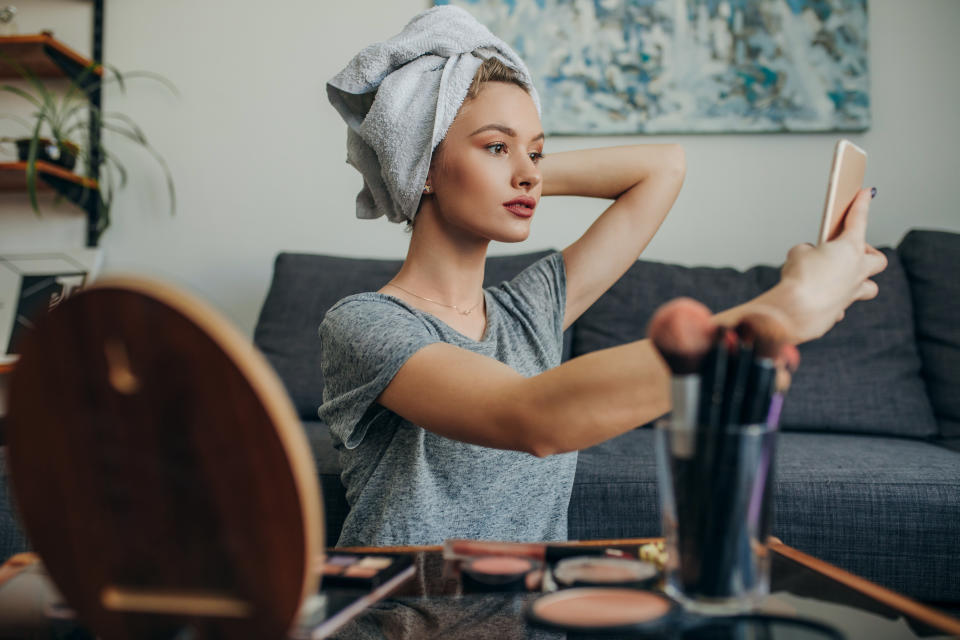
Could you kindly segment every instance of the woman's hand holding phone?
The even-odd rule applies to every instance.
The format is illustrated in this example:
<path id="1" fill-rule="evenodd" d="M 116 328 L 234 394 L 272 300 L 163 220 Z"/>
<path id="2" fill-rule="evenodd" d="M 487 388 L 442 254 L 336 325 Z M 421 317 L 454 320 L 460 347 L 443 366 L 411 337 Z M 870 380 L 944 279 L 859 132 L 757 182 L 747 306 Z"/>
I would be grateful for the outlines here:
<path id="1" fill-rule="evenodd" d="M 808 243 L 795 246 L 788 252 L 786 261 L 781 270 L 781 283 L 791 289 L 793 302 L 788 312 L 794 322 L 794 330 L 799 342 L 819 338 L 844 317 L 845 311 L 854 301 L 872 299 L 878 295 L 878 286 L 870 279 L 887 268 L 887 260 L 884 254 L 866 243 L 866 233 L 870 202 L 877 191 L 869 189 L 861 189 L 844 219 L 841 233 L 833 240 L 814 246 Z"/>

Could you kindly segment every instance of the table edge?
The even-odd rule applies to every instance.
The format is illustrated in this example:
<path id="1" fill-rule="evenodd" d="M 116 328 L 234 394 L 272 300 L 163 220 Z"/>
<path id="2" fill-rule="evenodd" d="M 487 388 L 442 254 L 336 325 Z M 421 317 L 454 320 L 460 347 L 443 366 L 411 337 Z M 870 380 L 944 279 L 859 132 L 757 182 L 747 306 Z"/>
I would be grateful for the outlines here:
<path id="1" fill-rule="evenodd" d="M 954 634 L 960 635 L 960 620 L 939 612 L 914 600 L 789 546 L 776 537 L 770 537 L 770 549 L 777 553 L 824 575 L 846 586 L 862 593 L 902 613 L 938 629 Z M 422 545 L 417 546 L 367 547 L 339 547 L 334 550 L 361 553 L 401 553 L 438 552 L 443 549 L 442 545 Z M 599 546 L 640 545 L 659 541 L 663 538 L 630 538 L 622 539 L 558 542 L 549 544 L 576 546 Z"/>
<path id="2" fill-rule="evenodd" d="M 919 602 L 838 567 L 787 545 L 778 539 L 770 539 L 770 550 L 825 575 L 834 580 L 864 594 L 905 614 L 938 629 L 960 635 L 960 620 L 934 610 Z"/>

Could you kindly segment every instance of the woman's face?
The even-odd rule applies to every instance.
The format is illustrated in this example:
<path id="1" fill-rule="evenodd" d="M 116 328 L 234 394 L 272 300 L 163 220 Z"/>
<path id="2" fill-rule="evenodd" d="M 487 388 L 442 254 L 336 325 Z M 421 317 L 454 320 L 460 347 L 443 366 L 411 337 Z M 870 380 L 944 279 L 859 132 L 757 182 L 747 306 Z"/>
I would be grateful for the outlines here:
<path id="1" fill-rule="evenodd" d="M 524 240 L 529 234 L 531 220 L 542 191 L 541 176 L 538 165 L 543 150 L 544 136 L 538 113 L 531 97 L 522 87 L 509 83 L 488 81 L 475 98 L 464 103 L 433 160 L 427 182 L 432 188 L 436 215 L 450 230 L 501 242 L 516 242 Z"/>

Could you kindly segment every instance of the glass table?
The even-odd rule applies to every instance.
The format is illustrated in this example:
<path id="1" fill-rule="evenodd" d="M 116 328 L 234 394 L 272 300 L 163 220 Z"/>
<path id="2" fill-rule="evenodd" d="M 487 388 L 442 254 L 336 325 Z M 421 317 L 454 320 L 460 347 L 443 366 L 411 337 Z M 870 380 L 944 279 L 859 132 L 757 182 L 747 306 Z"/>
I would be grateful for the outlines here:
<path id="1" fill-rule="evenodd" d="M 443 560 L 441 547 L 396 547 L 392 548 L 355 548 L 349 550 L 367 553 L 384 552 L 413 554 L 416 568 L 414 576 L 387 598 L 375 604 L 336 630 L 330 637 L 340 640 L 407 639 L 557 639 L 595 636 L 567 634 L 533 627 L 525 619 L 525 610 L 541 593 L 464 594 L 451 564 Z M 960 621 L 796 550 L 778 541 L 773 541 L 771 593 L 762 603 L 760 613 L 811 620 L 835 629 L 840 636 L 850 639 L 879 640 L 889 638 L 944 638 L 960 636 Z M 792 638 L 807 640 L 826 637 L 803 629 L 758 623 L 714 629 L 697 634 L 662 634 L 655 637 L 742 638 Z M 635 556 L 640 546 L 652 540 L 594 541 L 574 544 L 619 548 Z M 615 637 L 641 637 L 621 634 Z"/>

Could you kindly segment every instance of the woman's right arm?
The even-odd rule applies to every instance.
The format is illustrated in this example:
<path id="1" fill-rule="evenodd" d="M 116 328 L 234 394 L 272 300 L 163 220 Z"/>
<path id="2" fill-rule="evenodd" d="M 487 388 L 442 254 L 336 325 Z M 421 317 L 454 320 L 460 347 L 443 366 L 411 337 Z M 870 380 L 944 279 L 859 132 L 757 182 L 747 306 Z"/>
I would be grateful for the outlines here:
<path id="1" fill-rule="evenodd" d="M 444 343 L 435 343 L 422 349 L 409 358 L 379 397 L 378 402 L 413 423 L 442 436 L 487 447 L 524 451 L 540 457 L 592 446 L 654 419 L 669 410 L 669 371 L 648 339 L 580 356 L 534 377 L 526 378 L 499 361 Z"/>
<path id="2" fill-rule="evenodd" d="M 428 345 L 409 358 L 377 400 L 381 404 L 415 424 L 443 436 L 483 446 L 524 451 L 540 456 L 587 448 L 653 420 L 670 410 L 669 370 L 648 339 L 582 355 L 532 378 L 526 378 L 494 359 L 443 343 Z M 757 298 L 714 317 L 719 324 L 733 325 L 746 313 L 772 307 L 790 318 L 793 342 L 804 342 L 824 334 L 854 301 L 873 298 L 878 290 L 870 278 L 886 268 L 886 257 L 865 243 L 866 222 L 871 194 L 862 191 L 848 214 L 844 231 L 838 239 L 817 247 L 801 245 L 792 249 L 782 270 L 781 282 Z"/>

